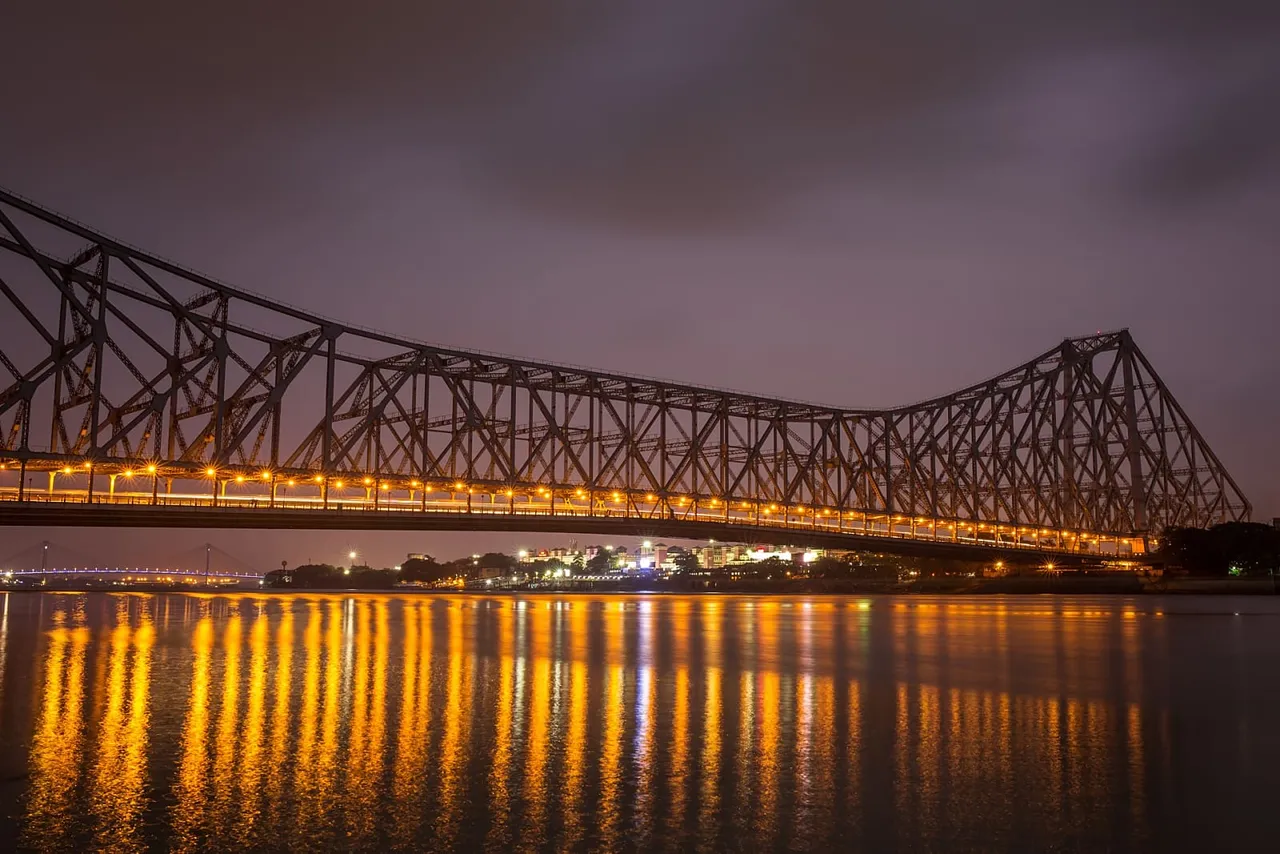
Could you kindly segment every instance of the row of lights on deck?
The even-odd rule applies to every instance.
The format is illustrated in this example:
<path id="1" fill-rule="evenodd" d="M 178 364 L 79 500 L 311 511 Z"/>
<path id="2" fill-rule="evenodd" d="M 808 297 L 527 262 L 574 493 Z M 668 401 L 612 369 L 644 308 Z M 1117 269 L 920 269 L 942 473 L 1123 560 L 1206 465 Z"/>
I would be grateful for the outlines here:
<path id="1" fill-rule="evenodd" d="M 908 517 L 899 515 L 892 517 L 892 524 L 911 522 L 917 525 L 929 524 L 949 530 L 978 531 L 991 531 L 997 534 L 1008 533 L 1023 535 L 1037 535 L 1037 528 L 953 522 L 941 523 L 927 517 Z M 1102 535 L 1051 530 L 1042 527 L 1038 532 L 1039 536 L 1059 535 L 1072 540 L 1102 539 Z M 311 478 L 313 483 L 330 485 L 340 490 L 348 484 L 344 479 L 329 479 L 318 473 Z M 453 491 L 474 494 L 476 490 L 460 480 L 453 484 Z M 769 516 L 779 512 L 779 505 L 772 503 L 759 509 L 762 516 Z M 546 487 L 536 486 L 531 491 L 541 497 L 550 498 L 554 491 Z M 429 494 L 433 487 L 413 479 L 408 486 L 413 490 L 422 489 Z M 799 515 L 819 512 L 815 507 L 811 511 L 801 504 L 788 510 Z M 253 478 L 241 473 L 227 478 L 242 485 Z M 855 518 L 859 516 L 879 516 L 861 511 L 844 511 L 846 518 Z M 271 471 L 262 471 L 258 477 L 265 482 L 273 482 L 276 476 Z M 819 514 L 824 517 L 839 516 L 842 511 L 823 508 Z M 217 478 L 220 473 L 215 467 L 207 467 L 203 473 L 209 478 Z M 377 480 L 377 489 L 385 492 L 392 490 L 392 484 Z M 376 480 L 371 476 L 364 476 L 361 481 L 365 487 L 373 488 Z M 737 507 L 742 510 L 749 510 L 759 502 L 741 501 Z M 155 475 L 159 472 L 156 464 L 148 464 L 145 468 L 146 475 Z M 677 506 L 687 507 L 691 500 L 688 496 L 676 498 Z M 620 491 L 611 491 L 611 498 L 614 503 L 624 500 Z M 650 504 L 659 500 L 655 494 L 647 493 L 643 499 Z M 712 507 L 721 507 L 722 499 L 710 498 L 707 503 Z M 573 491 L 576 498 L 586 498 L 586 490 L 578 488 Z M 60 470 L 61 475 L 75 474 L 75 468 L 67 466 Z M 125 469 L 121 474 L 128 479 L 138 473 L 133 469 Z M 509 498 L 515 498 L 516 490 L 508 488 L 502 493 Z M 281 482 L 289 486 L 297 485 L 297 478 L 289 478 Z M 84 462 L 83 469 L 92 470 L 93 462 Z M 722 502 L 727 509 L 733 504 L 726 499 Z M 1120 542 L 1128 544 L 1130 538 L 1121 538 Z"/>

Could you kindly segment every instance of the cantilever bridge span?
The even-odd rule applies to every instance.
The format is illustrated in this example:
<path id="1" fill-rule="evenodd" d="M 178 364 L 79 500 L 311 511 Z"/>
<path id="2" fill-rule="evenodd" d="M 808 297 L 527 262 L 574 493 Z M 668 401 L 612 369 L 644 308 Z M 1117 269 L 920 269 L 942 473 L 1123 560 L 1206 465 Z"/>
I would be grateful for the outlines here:
<path id="1" fill-rule="evenodd" d="M 354 327 L 230 286 L 126 245 L 9 192 L 0 191 L 0 524 L 530 530 L 635 533 L 926 551 L 1123 557 L 1143 554 L 1150 535 L 1169 525 L 1205 525 L 1248 517 L 1250 505 L 1126 330 L 1065 341 L 1004 374 L 940 398 L 883 411 L 824 406 L 429 345 Z"/>

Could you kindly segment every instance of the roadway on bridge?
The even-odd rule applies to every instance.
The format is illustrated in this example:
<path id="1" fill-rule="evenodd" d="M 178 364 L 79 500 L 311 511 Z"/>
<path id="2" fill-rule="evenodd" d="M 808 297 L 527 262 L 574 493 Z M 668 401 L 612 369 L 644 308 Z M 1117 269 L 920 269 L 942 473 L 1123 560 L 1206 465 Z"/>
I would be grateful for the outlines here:
<path id="1" fill-rule="evenodd" d="M 0 525 L 123 527 L 550 532 L 762 543 L 887 552 L 905 555 L 987 561 L 1000 559 L 1025 564 L 1076 566 L 1143 558 L 1130 541 L 1119 538 L 1074 539 L 1063 543 L 1061 532 L 1016 527 L 952 522 L 878 514 L 848 514 L 779 507 L 666 507 L 656 500 L 621 507 L 598 501 L 530 497 L 523 501 L 504 500 L 501 496 L 439 493 L 412 499 L 380 495 L 330 497 L 200 493 L 97 492 L 90 503 L 87 490 L 26 491 L 21 502 L 14 488 L 0 488 Z"/>

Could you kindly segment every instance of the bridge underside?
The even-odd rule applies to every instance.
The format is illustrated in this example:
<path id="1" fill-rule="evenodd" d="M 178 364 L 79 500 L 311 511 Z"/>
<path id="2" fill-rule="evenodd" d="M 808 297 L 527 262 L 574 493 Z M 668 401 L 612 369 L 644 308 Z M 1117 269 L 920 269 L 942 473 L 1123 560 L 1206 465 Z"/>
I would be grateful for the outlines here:
<path id="1" fill-rule="evenodd" d="M 1011 371 L 943 397 L 883 411 L 818 405 L 435 346 L 353 327 L 229 286 L 106 236 L 0 189 L 0 500 L 25 505 L 76 492 L 76 499 L 54 507 L 5 508 L 2 515 L 95 524 L 90 517 L 169 527 L 193 508 L 146 511 L 100 508 L 102 479 L 126 478 L 144 474 L 152 494 L 213 494 L 251 482 L 268 491 L 310 489 L 326 509 L 352 491 L 412 496 L 432 489 L 556 505 L 585 493 L 641 512 L 572 522 L 624 533 L 643 523 L 674 536 L 761 539 L 752 525 L 728 519 L 718 527 L 664 527 L 687 512 L 729 507 L 755 522 L 773 514 L 813 520 L 926 519 L 932 547 L 945 548 L 937 529 L 1048 532 L 1057 543 L 1141 540 L 1171 525 L 1203 526 L 1249 517 L 1246 499 L 1126 330 L 1067 340 Z M 520 525 L 524 522 L 459 518 L 451 527 Z M 264 527 L 281 524 L 280 507 L 256 508 Z M 437 524 L 424 518 L 412 523 L 370 519 L 368 527 Z M 569 530 L 558 520 L 537 530 Z"/>
<path id="2" fill-rule="evenodd" d="M 783 527 L 774 525 L 654 518 L 595 517 L 584 515 L 562 515 L 444 512 L 416 513 L 369 510 L 300 510 L 229 507 L 159 507 L 100 504 L 32 504 L 0 503 L 0 526 L 44 526 L 222 529 L 409 531 L 470 531 L 540 533 L 571 533 L 603 537 L 670 538 L 874 552 L 901 556 L 989 562 L 1000 560 L 1013 565 L 1069 567 L 1087 567 L 1122 561 L 1140 565 L 1151 556 L 1141 553 L 1122 555 L 1074 552 L 1050 547 L 1030 547 L 984 541 L 967 542 Z"/>

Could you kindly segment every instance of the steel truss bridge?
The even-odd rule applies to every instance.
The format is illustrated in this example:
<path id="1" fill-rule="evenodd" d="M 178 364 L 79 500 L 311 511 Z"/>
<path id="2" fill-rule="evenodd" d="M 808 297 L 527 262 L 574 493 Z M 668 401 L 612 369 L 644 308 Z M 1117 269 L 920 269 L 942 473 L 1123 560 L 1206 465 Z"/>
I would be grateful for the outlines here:
<path id="1" fill-rule="evenodd" d="M 1152 535 L 1169 525 L 1201 526 L 1249 517 L 1248 502 L 1126 330 L 1069 340 L 999 376 L 937 399 L 881 411 L 831 407 L 435 346 L 354 327 L 230 286 L 122 243 L 10 192 L 0 191 L 0 524 L 510 530 L 653 535 L 990 557 L 997 552 L 1049 560 L 1141 557 Z"/>

